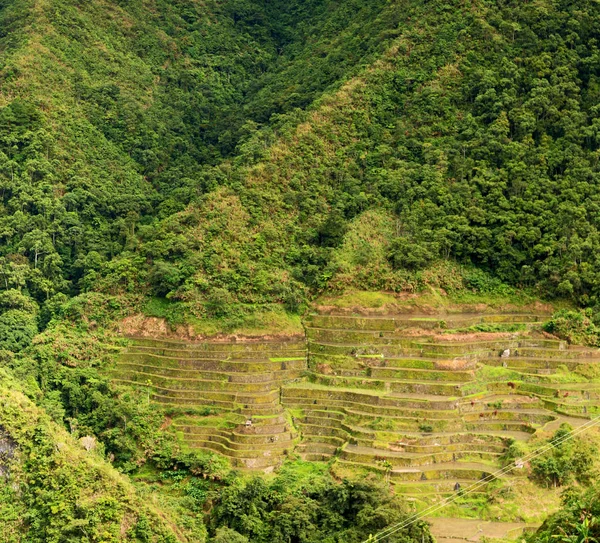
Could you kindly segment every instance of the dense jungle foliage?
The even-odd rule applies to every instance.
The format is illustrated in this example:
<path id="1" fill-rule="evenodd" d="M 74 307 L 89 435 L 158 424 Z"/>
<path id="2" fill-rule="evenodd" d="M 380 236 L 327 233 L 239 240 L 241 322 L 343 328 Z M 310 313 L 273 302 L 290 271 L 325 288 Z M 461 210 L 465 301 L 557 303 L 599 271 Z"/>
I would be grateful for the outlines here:
<path id="1" fill-rule="evenodd" d="M 0 369 L 0 500 L 0 541 L 8 543 L 23 541 L 55 542 L 70 541 L 142 541 L 168 543 L 177 541 L 171 528 L 154 504 L 145 503 L 137 494 L 131 483 L 104 460 L 93 437 L 88 436 L 83 448 L 63 429 L 56 426 L 42 410 L 36 407 L 21 391 L 19 385 Z"/>
<path id="2" fill-rule="evenodd" d="M 74 541 L 204 541 L 358 541 L 402 515 L 381 488 L 320 480 L 319 484 L 243 481 L 214 457 L 188 457 L 160 432 L 160 417 L 125 389 L 116 389 L 97 371 L 111 355 L 110 324 L 136 311 L 167 318 L 172 325 L 194 319 L 222 319 L 266 310 L 299 313 L 313 295 L 352 288 L 411 292 L 429 285 L 495 294 L 518 288 L 549 298 L 565 298 L 588 309 L 586 313 L 557 315 L 551 332 L 598 343 L 599 256 L 600 3 L 594 0 L 369 0 L 0 0 L 0 372 L 0 517 L 8 519 L 0 533 L 8 541 Z M 169 504 L 143 505 L 123 475 L 145 468 L 169 472 L 184 496 Z M 72 439 L 96 439 L 87 458 Z M 397 541 L 421 541 L 426 528 L 418 527 Z M 587 515 L 582 506 L 566 501 L 565 515 Z M 552 466 L 540 466 L 540 479 L 552 480 Z M 206 525 L 196 520 L 203 508 L 211 510 Z"/>
<path id="3" fill-rule="evenodd" d="M 454 280 L 454 272 L 426 273 L 444 260 L 478 268 L 503 282 L 594 306 L 598 295 L 597 177 L 598 173 L 598 3 L 593 1 L 479 2 L 427 1 L 268 2 L 241 0 L 223 2 L 78 2 L 74 0 L 6 0 L 1 4 L 0 219 L 2 287 L 23 292 L 40 304 L 90 291 L 110 293 L 133 292 L 179 302 L 190 315 L 220 315 L 235 304 L 283 303 L 297 311 L 307 296 L 319 291 L 355 287 L 400 290 Z M 465 285 L 477 289 L 482 282 L 465 277 Z M 23 316 L 12 312 L 4 320 L 14 323 Z"/>

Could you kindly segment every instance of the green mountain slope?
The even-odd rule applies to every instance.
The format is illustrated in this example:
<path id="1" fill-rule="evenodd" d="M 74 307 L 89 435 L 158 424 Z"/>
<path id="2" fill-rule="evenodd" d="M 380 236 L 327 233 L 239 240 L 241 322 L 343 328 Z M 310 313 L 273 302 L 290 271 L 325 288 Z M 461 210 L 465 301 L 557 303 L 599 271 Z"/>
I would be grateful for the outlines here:
<path id="1" fill-rule="evenodd" d="M 178 530 L 176 524 L 149 502 L 142 499 L 125 476 L 116 471 L 96 450 L 98 444 L 94 438 L 89 436 L 78 442 L 62 428 L 55 424 L 20 391 L 18 385 L 2 370 L 0 377 L 0 502 L 0 540 L 7 543 L 22 541 L 48 542 L 71 541 L 139 541 L 166 542 L 187 541 L 184 530 Z"/>
<path id="2" fill-rule="evenodd" d="M 219 182 L 206 168 L 233 154 L 239 142 L 261 122 L 299 105 L 304 106 L 374 50 L 394 21 L 376 19 L 383 3 L 337 7 L 329 3 L 268 3 L 237 1 L 224 4 L 191 2 L 105 2 L 83 3 L 53 0 L 44 2 L 6 1 L 0 12 L 5 33 L 2 39 L 2 100 L 2 228 L 5 284 L 19 285 L 19 255 L 24 255 L 38 272 L 25 269 L 29 289 L 38 297 L 90 287 L 81 276 L 136 245 L 137 224 L 150 225 L 214 188 Z M 314 46 L 324 50 L 319 61 L 313 64 Z M 361 45 L 345 48 L 354 41 Z M 321 78 L 312 77 L 316 68 Z"/>
<path id="3" fill-rule="evenodd" d="M 595 46 L 598 11 L 596 2 L 478 3 L 468 6 L 453 2 L 294 3 L 228 2 L 224 4 L 155 2 L 94 3 L 48 0 L 44 2 L 6 2 L 1 11 L 4 21 L 2 87 L 3 272 L 5 287 L 24 287 L 40 301 L 58 292 L 129 287 L 139 291 L 210 304 L 211 299 L 297 304 L 308 292 L 350 285 L 401 289 L 414 282 L 414 272 L 446 258 L 482 267 L 506 282 L 595 304 L 597 97 L 598 58 Z M 228 224 L 216 226 L 213 213 Z"/>
<path id="4" fill-rule="evenodd" d="M 61 424 L 71 418 L 92 431 L 122 470 L 136 470 L 153 455 L 132 428 L 122 431 L 117 414 L 122 399 L 96 371 L 105 361 L 95 352 L 104 330 L 136 312 L 164 318 L 172 325 L 191 325 L 190 335 L 248 329 L 287 334 L 301 330 L 300 315 L 310 299 L 356 290 L 414 292 L 429 287 L 511 298 L 517 292 L 589 307 L 586 317 L 598 322 L 599 271 L 600 3 L 596 0 L 459 0 L 225 0 L 0 0 L 0 361 L 28 383 L 28 401 L 11 378 L 1 373 L 0 442 L 10 454 L 22 494 L 0 473 L 9 542 L 28 530 L 30 540 L 103 540 L 102 525 L 113 539 L 172 540 L 168 524 L 149 504 L 144 516 L 159 527 L 156 533 L 144 536 L 145 521 L 125 504 L 140 504 L 131 486 L 98 456 L 86 453 L 32 404 L 37 400 Z M 38 494 L 55 479 L 69 491 L 54 504 L 54 496 Z M 174 471 L 181 459 L 168 453 L 162 460 Z M 145 424 L 158 433 L 159 417 Z M 21 405 L 21 419 L 11 406 Z"/>
<path id="5" fill-rule="evenodd" d="M 597 3 L 481 3 L 471 6 L 439 2 L 424 5 L 414 2 L 390 7 L 400 17 L 401 36 L 391 42 L 385 53 L 334 91 L 314 102 L 307 112 L 296 112 L 280 118 L 240 146 L 238 157 L 213 171 L 224 186 L 184 212 L 163 222 L 161 227 L 141 231 L 142 250 L 162 271 L 148 279 L 180 299 L 256 301 L 299 297 L 306 286 L 313 291 L 354 287 L 405 289 L 423 281 L 419 271 L 445 259 L 474 264 L 513 285 L 533 287 L 546 295 L 572 297 L 581 303 L 595 305 L 598 284 L 595 271 L 597 175 L 597 64 L 595 22 L 599 15 Z M 454 274 L 431 273 L 428 280 L 454 282 Z M 290 285 L 282 295 L 280 283 Z"/>

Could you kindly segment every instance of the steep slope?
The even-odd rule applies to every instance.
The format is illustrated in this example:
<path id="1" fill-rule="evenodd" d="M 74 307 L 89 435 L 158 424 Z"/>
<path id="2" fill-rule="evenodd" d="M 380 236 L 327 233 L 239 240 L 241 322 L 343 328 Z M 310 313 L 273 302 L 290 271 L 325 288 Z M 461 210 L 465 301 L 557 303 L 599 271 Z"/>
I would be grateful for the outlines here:
<path id="1" fill-rule="evenodd" d="M 0 540 L 7 543 L 26 540 L 34 542 L 83 541 L 141 541 L 164 542 L 187 541 L 186 530 L 177 529 L 175 522 L 169 520 L 165 511 L 158 511 L 150 502 L 141 499 L 127 478 L 110 466 L 95 449 L 98 445 L 94 438 L 89 436 L 77 442 L 66 431 L 50 421 L 47 415 L 20 392 L 17 384 L 3 369 L 0 374 L 0 512 Z M 203 535 L 197 532 L 193 536 L 194 541 L 203 541 Z"/>
<path id="2" fill-rule="evenodd" d="M 95 415 L 120 401 L 105 378 L 98 387 L 100 360 L 86 358 L 81 371 L 60 371 L 48 378 L 49 369 L 76 369 L 69 331 L 97 340 L 91 332 L 138 311 L 167 319 L 189 330 L 190 337 L 239 329 L 245 318 L 263 309 L 273 310 L 269 334 L 282 323 L 296 333 L 307 298 L 348 288 L 412 292 L 433 284 L 450 292 L 511 293 L 522 286 L 546 297 L 567 298 L 581 305 L 596 306 L 599 292 L 598 182 L 600 4 L 594 0 L 0 0 L 0 360 L 17 368 L 59 422 L 93 420 L 96 435 L 112 446 L 144 455 L 138 435 L 122 428 L 114 412 Z M 443 373 L 433 359 L 414 361 L 401 357 L 400 365 L 368 369 L 352 358 L 337 377 L 310 365 L 316 386 L 289 386 L 292 409 L 318 405 L 321 393 L 365 400 L 367 407 L 375 394 L 339 391 L 358 381 L 366 389 L 378 380 L 367 371 L 400 381 L 403 395 L 420 379 L 434 391 L 454 390 L 473 376 L 445 368 Z M 24 509 L 40 507 L 40 522 L 52 522 L 52 500 L 46 495 L 35 507 L 7 484 L 9 530 L 41 530 L 30 537 L 46 538 L 65 525 L 71 531 L 127 517 L 117 504 L 104 515 L 94 505 L 81 518 L 76 497 L 80 482 L 103 493 L 86 475 L 109 471 L 100 459 L 97 470 L 65 435 L 79 482 L 65 468 L 64 486 L 74 491 L 57 505 L 61 526 L 18 523 Z M 156 379 L 156 385 L 186 400 L 207 384 L 225 389 L 220 400 L 237 410 L 234 375 L 187 379 L 182 361 L 171 359 L 172 368 Z M 1 437 L 6 455 L 38 445 L 26 418 L 11 422 L 14 415 L 9 402 L 1 410 L 11 437 Z M 528 383 L 541 402 L 552 402 L 553 388 L 542 386 L 558 360 L 516 360 L 512 375 L 536 370 Z M 213 448 L 229 448 L 238 438 L 246 454 L 255 438 L 234 436 L 249 407 L 222 421 L 215 417 Z M 342 452 L 374 459 L 387 437 L 371 431 Z M 345 414 L 302 413 L 306 427 L 346 425 Z M 279 379 L 244 384 L 239 391 L 266 390 L 277 407 Z M 152 365 L 120 367 L 121 378 L 144 384 Z M 343 349 L 362 348 L 364 337 L 350 329 L 341 334 Z M 306 454 L 330 455 L 339 441 L 316 442 Z M 58 340 L 50 347 L 34 335 L 49 324 Z M 271 413 L 291 443 L 295 437 L 278 411 Z M 403 339 L 374 329 L 376 344 Z M 413 433 L 419 429 L 417 418 L 396 429 Z M 470 412 L 458 429 L 482 423 Z M 46 474 L 33 453 L 31 474 Z M 587 403 L 551 407 L 570 410 L 593 407 Z M 311 330 L 316 341 L 338 333 Z M 12 380 L 0 375 L 0 383 L 12 394 Z M 405 397 L 386 407 L 408 409 Z M 62 455 L 44 440 L 47 456 Z M 138 458 L 119 461 L 133 471 Z M 93 394 L 112 400 L 95 404 Z M 130 487 L 116 493 L 128 500 Z"/>
<path id="3" fill-rule="evenodd" d="M 183 300 L 199 306 L 231 301 L 248 303 L 285 302 L 293 308 L 314 290 L 352 286 L 401 289 L 419 282 L 417 271 L 447 258 L 486 269 L 508 283 L 534 287 L 587 304 L 595 303 L 597 102 L 599 69 L 596 50 L 598 7 L 596 2 L 479 3 L 357 2 L 264 3 L 238 0 L 226 3 L 106 2 L 76 4 L 73 0 L 13 1 L 4 4 L 2 90 L 3 273 L 5 286 L 26 287 L 40 301 L 57 292 L 133 290 Z"/>
<path id="4" fill-rule="evenodd" d="M 136 251 L 138 229 L 152 230 L 153 218 L 168 216 L 223 181 L 205 169 L 235 152 L 238 144 L 271 116 L 307 104 L 378 48 L 395 19 L 377 17 L 385 5 L 384 1 L 363 6 L 359 1 L 338 7 L 334 2 L 251 2 L 240 0 L 225 2 L 78 2 L 71 0 L 11 0 L 0 5 L 0 16 L 4 33 L 0 37 L 2 94 L 0 98 L 0 181 L 2 185 L 2 271 L 6 286 L 26 286 L 40 300 L 60 291 L 72 292 L 93 287 L 99 270 L 104 276 L 120 264 L 107 264 L 122 252 Z M 315 47 L 324 51 L 314 63 Z"/>
<path id="5" fill-rule="evenodd" d="M 229 188 L 212 193 L 199 208 L 194 207 L 164 224 L 167 234 L 154 230 L 146 247 L 155 248 L 158 239 L 174 239 L 174 233 L 195 232 L 178 250 L 203 253 L 187 274 L 179 264 L 180 277 L 171 292 L 183 298 L 209 294 L 214 283 L 240 299 L 254 300 L 246 285 L 265 291 L 259 284 L 275 268 L 288 271 L 297 282 L 313 289 L 342 288 L 348 285 L 403 289 L 419 283 L 415 272 L 441 259 L 451 258 L 480 266 L 512 284 L 535 287 L 546 294 L 572 297 L 584 304 L 595 304 L 598 284 L 594 266 L 597 240 L 597 107 L 597 78 L 600 73 L 595 43 L 599 10 L 596 2 L 493 3 L 432 2 L 425 5 L 410 1 L 393 7 L 401 11 L 400 36 L 381 58 L 344 84 L 341 89 L 318 100 L 308 112 L 289 114 L 244 144 L 232 168 L 226 165 L 216 170 Z M 235 227 L 244 247 L 221 268 L 206 253 L 227 251 Z M 219 215 L 229 214 L 229 227 L 213 233 L 209 217 L 215 208 Z M 152 259 L 174 260 L 174 255 L 150 253 Z M 278 295 L 266 287 L 267 298 Z"/>

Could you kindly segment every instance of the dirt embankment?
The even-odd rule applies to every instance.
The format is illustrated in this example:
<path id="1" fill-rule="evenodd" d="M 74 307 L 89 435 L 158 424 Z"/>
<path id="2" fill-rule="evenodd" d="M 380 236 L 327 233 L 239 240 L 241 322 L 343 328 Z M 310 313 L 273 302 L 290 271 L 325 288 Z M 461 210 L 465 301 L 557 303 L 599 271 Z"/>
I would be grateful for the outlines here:
<path id="1" fill-rule="evenodd" d="M 471 342 L 504 339 L 513 337 L 515 334 L 511 332 L 467 332 L 445 333 L 440 333 L 421 328 L 408 328 L 402 330 L 402 335 L 408 337 L 424 337 L 437 342 Z"/>
<path id="2" fill-rule="evenodd" d="M 138 337 L 146 337 L 156 339 L 173 339 L 187 341 L 201 341 L 205 340 L 229 342 L 233 341 L 242 342 L 287 341 L 304 339 L 304 334 L 263 334 L 249 335 L 230 333 L 221 333 L 213 335 L 197 334 L 191 325 L 181 325 L 174 327 L 170 326 L 164 319 L 155 317 L 149 317 L 141 314 L 137 314 L 125 318 L 119 323 L 118 330 L 123 336 Z"/>
<path id="3" fill-rule="evenodd" d="M 515 334 L 511 332 L 469 332 L 465 333 L 437 334 L 432 337 L 437 342 L 469 342 L 490 341 L 510 338 L 515 336 Z"/>

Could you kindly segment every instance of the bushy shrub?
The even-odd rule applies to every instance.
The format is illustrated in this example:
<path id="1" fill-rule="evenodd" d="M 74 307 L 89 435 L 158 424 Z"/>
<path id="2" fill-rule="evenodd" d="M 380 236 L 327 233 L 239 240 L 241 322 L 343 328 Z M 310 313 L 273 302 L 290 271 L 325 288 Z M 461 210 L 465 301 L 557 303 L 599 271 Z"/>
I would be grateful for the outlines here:
<path id="1" fill-rule="evenodd" d="M 553 314 L 550 320 L 543 324 L 544 330 L 561 338 L 566 340 L 570 343 L 580 344 L 594 346 L 600 345 L 600 330 L 596 325 L 592 319 L 592 312 L 590 309 L 582 310 L 568 310 L 564 309 Z"/>
<path id="2" fill-rule="evenodd" d="M 600 540 L 600 485 L 596 484 L 593 488 L 585 489 L 570 486 L 562 493 L 562 505 L 561 510 L 550 516 L 535 533 L 530 534 L 525 540 L 529 543 L 542 543 L 558 541 L 573 543 L 594 543 Z"/>
<path id="3" fill-rule="evenodd" d="M 249 542 L 248 538 L 238 533 L 238 532 L 227 527 L 222 527 L 217 529 L 215 536 L 211 539 L 212 543 L 247 543 Z"/>
<path id="4" fill-rule="evenodd" d="M 563 486 L 573 481 L 583 484 L 589 484 L 592 478 L 594 462 L 597 452 L 596 448 L 579 438 L 569 438 L 569 434 L 572 428 L 564 423 L 548 442 L 553 445 L 553 449 L 540 457 L 533 459 L 531 463 L 532 477 L 545 487 L 556 486 Z"/>

